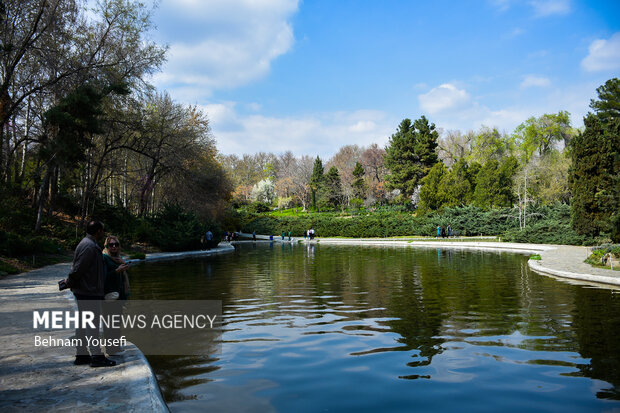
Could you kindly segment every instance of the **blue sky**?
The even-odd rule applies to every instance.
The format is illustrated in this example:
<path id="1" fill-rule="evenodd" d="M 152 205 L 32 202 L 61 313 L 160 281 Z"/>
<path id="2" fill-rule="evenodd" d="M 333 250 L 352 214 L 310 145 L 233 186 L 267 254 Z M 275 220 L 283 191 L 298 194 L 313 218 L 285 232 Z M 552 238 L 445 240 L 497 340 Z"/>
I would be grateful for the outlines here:
<path id="1" fill-rule="evenodd" d="M 484 125 L 509 132 L 529 117 L 566 110 L 571 113 L 574 126 L 579 126 L 597 87 L 610 78 L 620 76 L 620 1 L 536 0 L 392 1 L 306 0 L 161 0 L 153 16 L 158 29 L 151 34 L 155 39 L 170 46 L 167 64 L 152 80 L 160 90 L 167 90 L 176 101 L 200 106 L 208 115 L 220 153 L 287 152 L 329 158 L 344 144 L 384 144 L 405 116 L 414 119 L 424 115 L 441 130 L 475 130 Z"/>

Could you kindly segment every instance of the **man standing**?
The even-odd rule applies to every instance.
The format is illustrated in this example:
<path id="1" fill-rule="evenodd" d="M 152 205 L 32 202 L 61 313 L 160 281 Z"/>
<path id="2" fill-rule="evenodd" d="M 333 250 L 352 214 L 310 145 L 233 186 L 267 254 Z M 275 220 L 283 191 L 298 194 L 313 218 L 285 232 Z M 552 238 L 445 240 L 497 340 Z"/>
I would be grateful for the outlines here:
<path id="1" fill-rule="evenodd" d="M 76 331 L 75 337 L 81 344 L 76 347 L 77 353 L 74 365 L 89 364 L 93 367 L 115 366 L 116 362 L 107 358 L 103 354 L 99 345 L 89 345 L 90 355 L 86 346 L 88 342 L 86 336 L 97 342 L 99 341 L 99 323 L 101 311 L 101 302 L 104 296 L 104 288 L 105 274 L 102 253 L 101 249 L 97 242 L 105 237 L 104 224 L 99 221 L 89 221 L 86 230 L 87 234 L 76 247 L 74 254 L 73 265 L 68 277 L 67 283 L 76 298 L 78 309 L 80 313 L 88 311 L 94 314 L 94 326 L 84 325 L 79 325 Z"/>

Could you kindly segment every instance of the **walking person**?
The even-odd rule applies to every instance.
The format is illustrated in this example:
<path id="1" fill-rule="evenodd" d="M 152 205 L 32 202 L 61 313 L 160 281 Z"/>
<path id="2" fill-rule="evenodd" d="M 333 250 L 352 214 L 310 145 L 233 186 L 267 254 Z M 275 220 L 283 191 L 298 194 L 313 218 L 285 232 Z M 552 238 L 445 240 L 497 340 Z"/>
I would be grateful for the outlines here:
<path id="1" fill-rule="evenodd" d="M 115 366 L 116 362 L 105 357 L 97 343 L 87 347 L 87 337 L 91 337 L 91 342 L 99 342 L 99 323 L 101 312 L 101 304 L 104 294 L 105 272 L 101 249 L 98 244 L 105 234 L 103 222 L 93 220 L 89 222 L 86 229 L 87 235 L 83 238 L 75 249 L 72 267 L 66 282 L 76 298 L 79 313 L 92 312 L 95 320 L 94 327 L 88 324 L 80 325 L 76 329 L 75 337 L 78 341 L 76 348 L 76 356 L 74 364 L 79 365 L 90 364 L 91 367 L 100 367 Z"/>
<path id="2" fill-rule="evenodd" d="M 442 237 L 441 236 L 441 226 L 438 225 L 437 228 L 437 233 L 436 238 Z"/>
<path id="3" fill-rule="evenodd" d="M 124 300 L 127 300 L 129 293 L 129 281 L 127 271 L 129 266 L 123 259 L 120 253 L 121 249 L 120 242 L 116 236 L 108 236 L 105 241 L 104 245 L 103 256 L 105 271 L 104 294 L 103 311 L 106 316 L 116 315 L 122 315 Z M 103 334 L 106 340 L 116 340 L 120 339 L 120 328 L 109 328 L 104 324 Z M 106 353 L 109 355 L 116 355 L 124 350 L 119 346 L 106 347 Z"/>

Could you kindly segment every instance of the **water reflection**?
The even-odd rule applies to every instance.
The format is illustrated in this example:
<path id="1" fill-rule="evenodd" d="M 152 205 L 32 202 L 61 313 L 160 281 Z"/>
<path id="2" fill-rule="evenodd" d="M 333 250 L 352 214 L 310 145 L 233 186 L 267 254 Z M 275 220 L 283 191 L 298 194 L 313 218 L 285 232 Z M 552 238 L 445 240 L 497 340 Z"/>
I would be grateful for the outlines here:
<path id="1" fill-rule="evenodd" d="M 483 403 L 490 410 L 541 410 L 567 403 L 573 408 L 600 409 L 610 401 L 619 408 L 620 360 L 620 340 L 614 335 L 620 325 L 620 306 L 616 295 L 609 291 L 568 285 L 530 272 L 524 257 L 512 254 L 400 248 L 353 247 L 309 245 L 300 248 L 282 244 L 281 248 L 264 245 L 242 245 L 232 254 L 202 260 L 141 266 L 133 270 L 133 294 L 136 299 L 222 299 L 225 321 L 221 354 L 199 358 L 168 357 L 151 360 L 172 410 L 196 409 L 247 410 L 403 410 L 418 409 L 463 410 L 464 406 Z"/>

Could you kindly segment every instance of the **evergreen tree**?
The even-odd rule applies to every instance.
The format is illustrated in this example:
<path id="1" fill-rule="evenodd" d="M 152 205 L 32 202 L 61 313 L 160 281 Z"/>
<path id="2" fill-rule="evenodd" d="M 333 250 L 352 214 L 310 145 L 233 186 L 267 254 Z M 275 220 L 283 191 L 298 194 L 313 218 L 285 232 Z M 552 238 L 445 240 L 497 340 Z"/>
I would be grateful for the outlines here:
<path id="1" fill-rule="evenodd" d="M 342 205 L 343 195 L 341 179 L 337 167 L 332 166 L 324 177 L 323 185 L 320 191 L 319 204 L 328 205 L 332 207 L 337 208 Z"/>
<path id="2" fill-rule="evenodd" d="M 396 133 L 391 136 L 389 144 L 386 148 L 385 164 L 391 173 L 385 177 L 391 189 L 400 189 L 405 196 L 411 196 L 420 182 L 437 161 L 436 151 L 438 135 L 434 124 L 430 124 L 426 118 L 424 116 L 412 123 L 410 119 L 404 119 L 400 124 Z"/>
<path id="3" fill-rule="evenodd" d="M 584 118 L 585 130 L 573 139 L 571 147 L 571 157 L 572 163 L 569 174 L 569 179 L 572 195 L 571 210 L 572 226 L 580 234 L 591 236 L 596 236 L 603 232 L 610 233 L 614 242 L 620 242 L 620 155 L 620 117 L 611 118 L 606 113 L 602 117 L 597 114 L 590 113 Z"/>
<path id="4" fill-rule="evenodd" d="M 596 113 L 589 113 L 584 119 L 585 129 L 571 143 L 571 166 L 569 172 L 569 182 L 572 194 L 571 210 L 572 226 L 578 233 L 595 237 L 602 232 L 608 232 L 614 242 L 620 242 L 620 80 L 613 78 L 597 89 L 599 99 L 591 101 L 590 106 Z"/>
<path id="5" fill-rule="evenodd" d="M 444 206 L 446 200 L 445 193 L 441 188 L 442 186 L 442 181 L 445 179 L 448 172 L 443 162 L 438 162 L 432 167 L 427 175 L 421 180 L 422 186 L 420 192 L 420 203 L 419 207 L 422 212 L 425 212 L 431 210 L 437 210 Z"/>
<path id="6" fill-rule="evenodd" d="M 312 174 L 310 180 L 311 195 L 312 199 L 312 204 L 313 208 L 317 209 L 317 193 L 320 189 L 323 184 L 324 180 L 324 169 L 321 158 L 317 156 L 314 163 Z"/>
<path id="7" fill-rule="evenodd" d="M 367 188 L 367 184 L 364 178 L 365 172 L 360 162 L 357 162 L 353 171 L 354 180 L 352 184 L 353 189 L 354 193 L 354 197 L 360 199 L 364 199 L 366 195 Z"/>
<path id="8" fill-rule="evenodd" d="M 512 191 L 512 180 L 518 168 L 518 162 L 516 158 L 511 156 L 501 164 L 495 159 L 490 160 L 482 166 L 476 178 L 476 184 L 473 196 L 473 205 L 483 208 L 506 207 L 512 206 L 514 199 L 514 195 Z"/>
<path id="9" fill-rule="evenodd" d="M 470 169 L 465 160 L 461 159 L 456 163 L 442 181 L 439 189 L 445 196 L 445 206 L 464 206 L 469 204 L 473 196 L 473 187 L 470 181 Z"/>
<path id="10" fill-rule="evenodd" d="M 602 119 L 616 118 L 620 117 L 620 79 L 614 78 L 609 80 L 603 85 L 596 89 L 599 97 L 599 100 L 591 100 L 590 107 L 595 110 L 596 114 Z"/>

